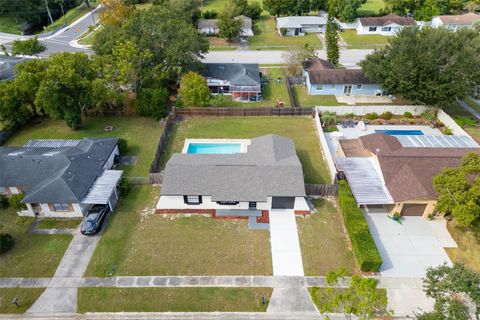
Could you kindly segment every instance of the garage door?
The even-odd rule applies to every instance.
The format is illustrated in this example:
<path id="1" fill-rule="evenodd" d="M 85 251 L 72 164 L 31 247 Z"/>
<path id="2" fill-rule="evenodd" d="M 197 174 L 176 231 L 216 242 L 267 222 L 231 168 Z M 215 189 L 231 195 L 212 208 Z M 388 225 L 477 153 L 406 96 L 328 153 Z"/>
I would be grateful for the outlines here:
<path id="1" fill-rule="evenodd" d="M 402 209 L 401 214 L 404 216 L 422 216 L 425 210 L 427 205 L 425 204 L 404 204 Z"/>
<path id="2" fill-rule="evenodd" d="M 294 209 L 295 197 L 273 197 L 272 200 L 272 209 Z"/>

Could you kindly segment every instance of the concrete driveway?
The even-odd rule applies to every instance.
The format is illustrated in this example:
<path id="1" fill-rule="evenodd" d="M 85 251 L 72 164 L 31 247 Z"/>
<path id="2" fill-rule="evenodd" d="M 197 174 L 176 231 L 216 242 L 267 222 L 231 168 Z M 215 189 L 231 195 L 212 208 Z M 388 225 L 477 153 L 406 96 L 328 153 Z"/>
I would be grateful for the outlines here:
<path id="1" fill-rule="evenodd" d="M 383 262 L 381 269 L 381 275 L 387 277 L 424 277 L 428 267 L 441 265 L 445 262 L 452 264 L 449 258 L 443 247 L 458 247 L 450 235 L 446 227 L 446 222 L 441 220 L 435 221 L 429 221 L 421 217 L 404 217 L 401 225 L 389 219 L 386 211 L 377 213 L 366 213 L 366 218 L 372 235 L 382 256 Z"/>

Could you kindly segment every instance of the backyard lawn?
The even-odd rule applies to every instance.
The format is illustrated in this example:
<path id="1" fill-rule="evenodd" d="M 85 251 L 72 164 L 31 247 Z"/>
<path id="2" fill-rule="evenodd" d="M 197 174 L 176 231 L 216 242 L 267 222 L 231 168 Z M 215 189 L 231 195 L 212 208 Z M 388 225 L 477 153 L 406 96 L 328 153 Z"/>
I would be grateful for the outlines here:
<path id="1" fill-rule="evenodd" d="M 294 98 L 297 105 L 301 107 L 329 106 L 337 106 L 342 105 L 336 99 L 335 95 L 309 95 L 306 86 L 296 85 L 292 85 L 292 93 Z"/>
<path id="2" fill-rule="evenodd" d="M 117 137 L 125 139 L 128 145 L 127 155 L 138 157 L 135 166 L 121 166 L 127 176 L 147 176 L 161 133 L 162 126 L 153 120 L 145 118 L 135 117 L 92 117 L 83 119 L 83 125 L 81 129 L 74 131 L 66 126 L 65 122 L 61 120 L 54 120 L 46 118 L 37 123 L 26 126 L 7 141 L 6 146 L 21 146 L 31 139 L 80 139 L 86 137 L 98 138 L 105 137 Z M 110 132 L 104 132 L 105 126 L 113 126 L 114 130 Z"/>
<path id="3" fill-rule="evenodd" d="M 23 313 L 28 310 L 33 303 L 41 294 L 44 290 L 44 288 L 0 288 L 0 314 L 6 314 Z M 18 298 L 19 306 L 18 308 L 13 304 L 11 302 L 14 298 Z"/>
<path id="4" fill-rule="evenodd" d="M 367 0 L 358 10 L 357 12 L 359 16 L 364 16 L 366 17 L 379 14 L 380 10 L 385 8 L 385 4 L 384 0 Z"/>
<path id="5" fill-rule="evenodd" d="M 135 187 L 131 194 L 124 198 L 112 217 L 88 267 L 87 274 L 93 276 L 106 276 L 111 273 L 117 275 L 268 275 L 272 273 L 271 255 L 268 231 L 252 231 L 248 229 L 246 220 L 222 220 L 196 215 L 189 217 L 151 214 L 160 194 L 160 189 L 149 186 Z"/>
<path id="6" fill-rule="evenodd" d="M 181 152 L 186 138 L 218 138 L 247 139 L 269 134 L 275 134 L 287 137 L 293 139 L 297 153 L 302 164 L 305 179 L 305 183 L 330 183 L 330 176 L 324 159 L 321 152 L 319 142 L 314 125 L 314 120 L 308 117 L 231 117 L 227 118 L 196 118 L 187 119 L 174 129 L 164 155 L 161 160 L 161 166 L 164 166 L 173 153 Z"/>
<path id="7" fill-rule="evenodd" d="M 480 226 L 462 227 L 457 226 L 455 221 L 448 222 L 447 227 L 451 235 L 458 245 L 458 248 L 445 248 L 445 249 L 453 263 L 463 263 L 467 267 L 476 272 L 480 272 Z"/>
<path id="8" fill-rule="evenodd" d="M 380 48 L 386 45 L 391 37 L 387 36 L 373 34 L 363 35 L 358 35 L 356 30 L 345 30 L 339 33 L 343 40 L 346 44 L 347 48 L 354 49 L 361 49 Z"/>
<path id="9" fill-rule="evenodd" d="M 214 288 L 197 287 L 193 288 L 82 288 L 78 289 L 78 313 L 93 312 L 213 312 L 217 311 L 222 312 L 265 312 L 272 292 L 272 288 Z M 261 299 L 262 293 L 267 300 L 266 304 L 261 305 Z"/>
<path id="10" fill-rule="evenodd" d="M 72 235 L 47 235 L 27 234 L 28 227 L 33 222 L 33 218 L 18 217 L 16 210 L 10 209 L 5 210 L 0 210 L 0 233 L 8 233 L 14 238 L 15 243 L 13 248 L 0 256 L 0 277 L 52 277 L 72 238 Z"/>
<path id="11" fill-rule="evenodd" d="M 356 267 L 353 253 L 350 247 L 349 241 L 343 227 L 343 220 L 341 214 L 336 207 L 331 201 L 324 199 L 315 199 L 314 203 L 317 213 L 304 217 L 306 218 L 297 217 L 297 225 L 302 253 L 302 257 L 305 274 L 307 276 L 319 276 L 326 275 L 327 271 L 337 270 L 343 266 L 349 273 L 354 273 L 358 272 L 358 268 Z"/>

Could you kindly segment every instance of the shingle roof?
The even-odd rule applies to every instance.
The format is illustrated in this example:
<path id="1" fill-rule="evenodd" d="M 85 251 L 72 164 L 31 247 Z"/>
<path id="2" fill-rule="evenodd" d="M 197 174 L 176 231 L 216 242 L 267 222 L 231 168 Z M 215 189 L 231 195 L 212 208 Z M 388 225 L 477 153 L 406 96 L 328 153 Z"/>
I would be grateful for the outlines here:
<path id="1" fill-rule="evenodd" d="M 203 73 L 204 77 L 223 80 L 228 80 L 232 85 L 243 86 L 247 86 L 260 85 L 260 73 L 258 64 L 250 64 L 228 63 L 224 64 L 210 63 L 205 64 L 206 69 Z"/>
<path id="2" fill-rule="evenodd" d="M 335 65 L 328 61 L 328 60 L 317 58 L 313 58 L 315 59 L 310 59 L 304 62 L 304 69 L 308 71 L 315 71 L 329 69 L 335 69 Z"/>
<path id="3" fill-rule="evenodd" d="M 409 17 L 402 17 L 395 14 L 391 14 L 381 17 L 373 17 L 359 18 L 360 23 L 364 26 L 382 26 L 389 25 L 394 23 L 402 26 L 415 25 L 416 25 L 416 23 L 414 19 Z"/>
<path id="4" fill-rule="evenodd" d="M 312 70 L 314 71 L 307 70 L 311 84 L 373 84 L 374 82 L 367 77 L 362 70 L 354 69 L 326 69 L 322 70 Z"/>
<path id="5" fill-rule="evenodd" d="M 197 28 L 199 29 L 203 29 L 218 28 L 218 20 L 216 19 L 199 19 L 197 22 Z"/>
<path id="6" fill-rule="evenodd" d="M 468 14 L 460 15 L 446 15 L 437 17 L 444 23 L 442 24 L 466 25 L 469 25 L 474 23 L 475 22 L 480 20 L 480 15 L 473 13 L 466 13 Z"/>
<path id="7" fill-rule="evenodd" d="M 79 203 L 87 193 L 89 189 L 98 177 L 102 174 L 104 165 L 118 143 L 118 139 L 114 138 L 99 139 L 87 138 L 82 140 L 74 147 L 0 147 L 0 186 L 11 187 L 24 187 L 26 191 L 23 202 L 28 203 Z M 35 145 L 35 142 L 30 142 L 26 145 Z"/>
<path id="8" fill-rule="evenodd" d="M 277 28 L 300 28 L 304 25 L 326 25 L 327 21 L 327 17 L 325 16 L 290 16 L 286 17 L 281 17 L 277 18 Z"/>
<path id="9" fill-rule="evenodd" d="M 161 195 L 198 195 L 211 196 L 213 201 L 266 201 L 268 196 L 305 196 L 302 167 L 296 154 L 294 144 L 290 139 L 275 135 L 268 135 L 252 139 L 246 153 L 224 155 L 208 154 L 175 154 L 167 163 L 163 179 Z"/>

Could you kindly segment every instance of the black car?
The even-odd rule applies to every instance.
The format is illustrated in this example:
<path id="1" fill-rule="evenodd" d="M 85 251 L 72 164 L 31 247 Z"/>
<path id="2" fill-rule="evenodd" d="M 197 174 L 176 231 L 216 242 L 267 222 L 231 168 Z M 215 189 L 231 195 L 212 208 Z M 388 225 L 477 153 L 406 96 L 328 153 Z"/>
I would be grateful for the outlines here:
<path id="1" fill-rule="evenodd" d="M 82 225 L 80 230 L 83 235 L 94 235 L 100 231 L 102 227 L 104 221 L 110 210 L 108 205 L 95 205 L 91 208 L 90 208 L 87 214 L 83 220 Z"/>

